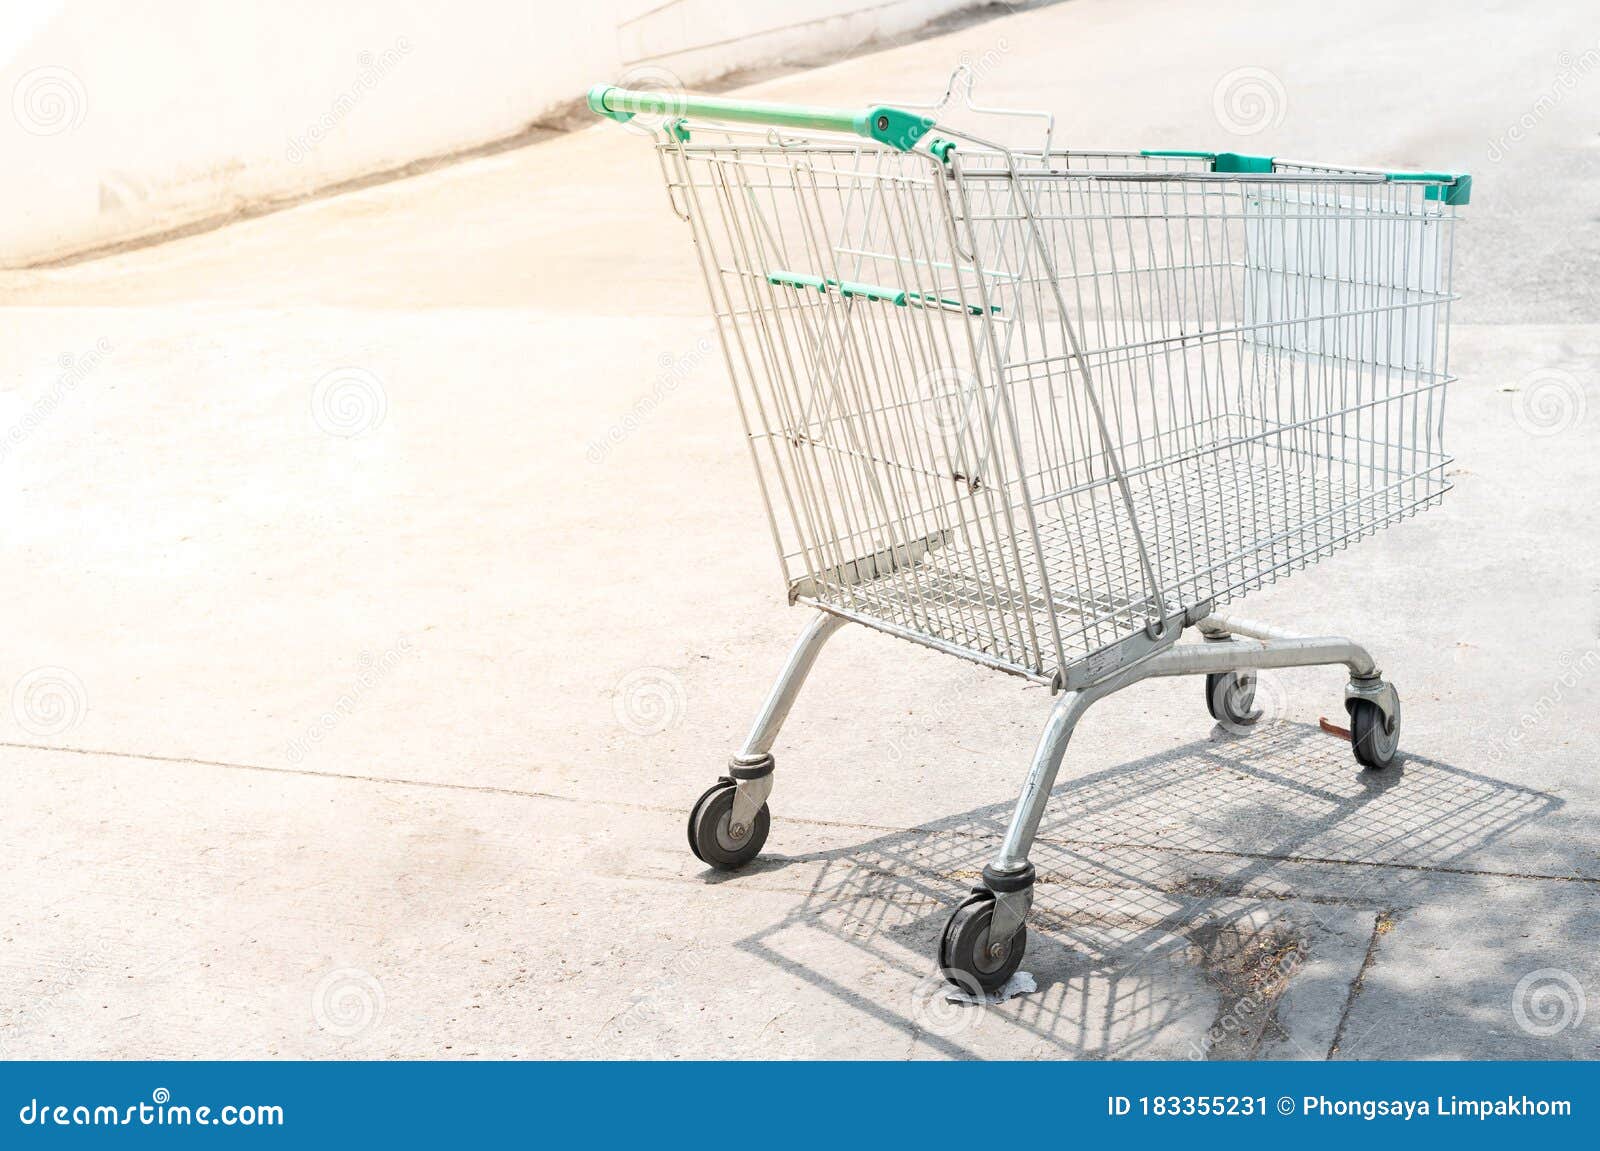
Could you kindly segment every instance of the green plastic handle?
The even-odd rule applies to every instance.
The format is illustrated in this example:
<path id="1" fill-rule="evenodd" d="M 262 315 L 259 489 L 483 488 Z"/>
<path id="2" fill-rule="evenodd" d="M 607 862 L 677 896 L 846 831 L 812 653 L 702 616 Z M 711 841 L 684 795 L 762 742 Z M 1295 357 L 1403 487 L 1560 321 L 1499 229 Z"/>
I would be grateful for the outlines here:
<path id="1" fill-rule="evenodd" d="M 637 114 L 700 118 L 725 122 L 758 124 L 775 127 L 851 133 L 903 150 L 910 150 L 935 124 L 934 119 L 886 106 L 876 106 L 857 111 L 736 100 L 681 94 L 629 90 L 599 83 L 588 90 L 587 105 L 595 113 L 623 123 Z"/>

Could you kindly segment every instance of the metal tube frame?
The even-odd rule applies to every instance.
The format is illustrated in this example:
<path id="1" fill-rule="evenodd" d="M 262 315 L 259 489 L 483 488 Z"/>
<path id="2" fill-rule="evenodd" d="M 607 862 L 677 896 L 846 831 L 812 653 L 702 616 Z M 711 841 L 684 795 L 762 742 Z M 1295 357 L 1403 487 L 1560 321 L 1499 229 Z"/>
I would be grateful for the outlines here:
<path id="1" fill-rule="evenodd" d="M 818 655 L 828 639 L 848 621 L 844 617 L 820 610 L 800 635 L 738 753 L 733 757 L 730 767 L 736 786 L 730 823 L 748 827 L 772 792 L 774 763 L 771 749 Z"/>
<path id="2" fill-rule="evenodd" d="M 1165 676 L 1200 675 L 1270 668 L 1344 664 L 1352 673 L 1345 697 L 1370 699 L 1378 705 L 1391 729 L 1394 721 L 1394 694 L 1365 647 L 1343 637 L 1296 637 L 1247 619 L 1210 614 L 1196 625 L 1206 641 L 1171 645 L 1094 683 L 1062 693 L 1056 700 L 1034 752 L 1014 813 L 997 855 L 984 873 L 986 886 L 995 891 L 996 903 L 989 936 L 1007 941 L 1024 921 L 1031 902 L 1032 873 L 1028 858 L 1066 750 L 1079 719 L 1092 703 L 1143 679 Z M 1027 878 L 1023 886 L 1004 883 L 1006 876 Z"/>

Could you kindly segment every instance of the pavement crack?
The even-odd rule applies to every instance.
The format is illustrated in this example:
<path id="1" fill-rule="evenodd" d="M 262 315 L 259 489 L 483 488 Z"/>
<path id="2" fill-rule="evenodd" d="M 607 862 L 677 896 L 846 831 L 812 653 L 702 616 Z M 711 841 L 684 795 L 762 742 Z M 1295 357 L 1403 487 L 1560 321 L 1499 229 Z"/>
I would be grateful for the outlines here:
<path id="1" fill-rule="evenodd" d="M 1397 909 L 1384 909 L 1376 914 L 1373 927 L 1362 962 L 1351 984 L 1337 1023 L 1325 1060 L 1332 1060 L 1339 1051 L 1353 1007 L 1363 988 L 1365 979 L 1375 963 L 1381 938 L 1391 930 L 1398 914 Z"/>

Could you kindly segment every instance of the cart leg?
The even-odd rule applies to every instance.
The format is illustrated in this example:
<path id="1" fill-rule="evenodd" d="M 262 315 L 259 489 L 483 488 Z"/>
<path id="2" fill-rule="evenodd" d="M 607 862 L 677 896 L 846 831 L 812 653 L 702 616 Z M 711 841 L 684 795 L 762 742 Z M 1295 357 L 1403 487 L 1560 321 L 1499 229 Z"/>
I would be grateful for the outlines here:
<path id="1" fill-rule="evenodd" d="M 960 987 L 992 990 L 1004 984 L 1018 968 L 1026 945 L 1025 919 L 1032 903 L 1035 869 L 1027 859 L 1077 721 L 1092 703 L 1143 676 L 1137 667 L 1124 673 L 1057 697 L 1035 750 L 1014 812 L 997 857 L 982 871 L 983 885 L 951 915 L 940 943 L 940 966 L 947 978 Z"/>
<path id="2" fill-rule="evenodd" d="M 738 753 L 731 760 L 728 774 L 704 793 L 691 810 L 688 829 L 690 847 L 696 856 L 717 869 L 734 870 L 755 858 L 764 843 L 771 818 L 765 804 L 771 792 L 775 762 L 770 750 L 816 658 L 829 637 L 847 621 L 843 617 L 820 611 L 804 629 Z"/>

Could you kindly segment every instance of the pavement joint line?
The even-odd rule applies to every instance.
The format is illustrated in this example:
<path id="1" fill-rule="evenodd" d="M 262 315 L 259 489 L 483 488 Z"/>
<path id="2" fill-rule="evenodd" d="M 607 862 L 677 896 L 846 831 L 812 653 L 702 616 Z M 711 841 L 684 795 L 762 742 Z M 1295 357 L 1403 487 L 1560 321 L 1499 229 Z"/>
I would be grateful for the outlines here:
<path id="1" fill-rule="evenodd" d="M 677 806 L 569 796 L 508 787 L 282 767 L 161 754 L 0 741 L 0 749 L 47 752 L 290 775 L 314 779 L 328 779 L 541 799 L 677 815 Z M 1038 836 L 1036 842 L 1050 846 L 1118 851 L 1145 851 L 1176 855 L 1193 855 L 1314 865 L 1383 868 L 1439 875 L 1579 883 L 1600 885 L 1600 876 L 1565 875 L 1366 860 L 1183 846 L 1046 837 Z M 932 827 L 883 825 L 788 816 L 785 821 L 799 825 L 901 834 L 945 835 L 978 840 L 999 839 L 999 831 L 976 832 Z"/>
<path id="2" fill-rule="evenodd" d="M 317 778 L 495 794 L 578 803 L 587 802 L 580 799 L 543 792 L 488 785 L 454 783 L 446 781 L 419 780 L 363 774 L 293 768 L 137 752 L 129 752 L 55 745 L 42 745 L 0 741 L 0 748 L 61 753 L 92 757 L 117 758 L 191 766 L 210 767 Z"/>

